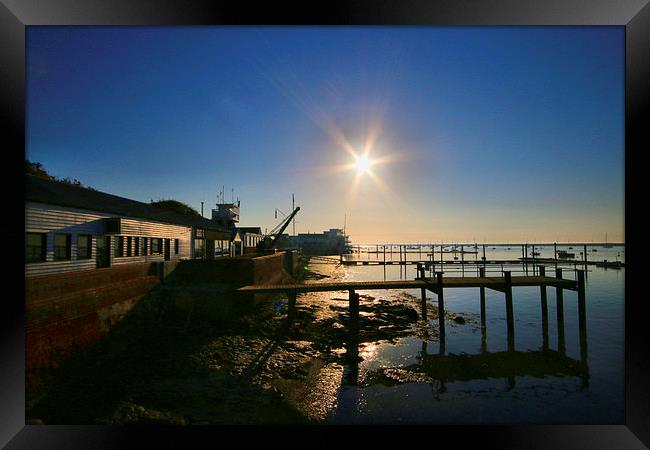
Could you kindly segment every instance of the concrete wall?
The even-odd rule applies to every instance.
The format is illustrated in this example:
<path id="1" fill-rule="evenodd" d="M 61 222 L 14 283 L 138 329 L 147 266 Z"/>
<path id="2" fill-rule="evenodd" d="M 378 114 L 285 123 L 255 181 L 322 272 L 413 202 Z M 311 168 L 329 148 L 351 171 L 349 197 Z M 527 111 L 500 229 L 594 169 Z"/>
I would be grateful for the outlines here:
<path id="1" fill-rule="evenodd" d="M 212 261 L 200 260 L 192 260 L 180 261 L 173 275 L 174 281 L 179 284 L 198 284 L 215 283 L 226 284 L 233 288 L 251 284 L 279 284 L 288 283 L 292 281 L 300 268 L 299 257 L 295 252 L 280 252 L 273 254 L 262 256 L 246 255 L 237 257 L 217 259 Z"/>

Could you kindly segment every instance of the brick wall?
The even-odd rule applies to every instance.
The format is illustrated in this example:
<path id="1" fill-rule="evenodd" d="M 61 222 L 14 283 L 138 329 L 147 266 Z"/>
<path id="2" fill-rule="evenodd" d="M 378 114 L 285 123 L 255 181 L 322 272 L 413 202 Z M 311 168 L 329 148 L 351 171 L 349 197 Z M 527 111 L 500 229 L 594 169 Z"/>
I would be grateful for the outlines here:
<path id="1" fill-rule="evenodd" d="M 160 270 L 156 263 L 142 263 L 60 274 L 29 277 L 25 279 L 26 355 L 26 368 L 27 382 L 32 383 L 42 369 L 56 367 L 75 347 L 94 342 L 102 336 L 118 321 L 148 292 L 161 281 Z"/>

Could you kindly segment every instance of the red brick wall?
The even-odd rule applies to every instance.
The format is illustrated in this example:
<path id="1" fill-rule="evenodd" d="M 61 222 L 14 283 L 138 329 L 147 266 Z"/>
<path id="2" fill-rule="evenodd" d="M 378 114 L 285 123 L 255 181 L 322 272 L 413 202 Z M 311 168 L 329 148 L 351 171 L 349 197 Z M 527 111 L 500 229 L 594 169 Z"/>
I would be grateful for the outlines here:
<path id="1" fill-rule="evenodd" d="M 103 335 L 120 319 L 149 291 L 161 281 L 158 272 L 150 263 L 117 266 L 108 268 L 52 275 L 29 277 L 25 279 L 26 299 L 25 307 L 26 325 L 26 366 L 27 382 L 30 383 L 36 379 L 41 369 L 54 367 L 77 346 L 94 342 Z"/>

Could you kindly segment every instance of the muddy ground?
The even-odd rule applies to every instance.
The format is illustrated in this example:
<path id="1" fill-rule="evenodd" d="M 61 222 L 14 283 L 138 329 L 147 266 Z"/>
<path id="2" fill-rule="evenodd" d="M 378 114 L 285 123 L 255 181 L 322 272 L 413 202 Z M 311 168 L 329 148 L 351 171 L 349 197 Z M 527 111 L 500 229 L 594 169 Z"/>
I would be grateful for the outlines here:
<path id="1" fill-rule="evenodd" d="M 286 298 L 279 296 L 256 302 L 241 301 L 214 285 L 187 287 L 164 285 L 153 290 L 101 341 L 78 352 L 59 368 L 44 376 L 44 385 L 28 390 L 27 417 L 31 423 L 62 424 L 298 424 L 323 423 L 337 406 L 337 395 L 343 383 L 364 383 L 364 374 L 359 372 L 359 349 L 382 342 L 397 342 L 401 337 L 414 336 L 429 341 L 437 340 L 436 329 L 419 318 L 419 298 L 394 291 L 378 298 L 360 294 L 360 331 L 357 336 L 348 332 L 347 291 L 303 294 L 298 297 L 295 319 L 289 325 L 286 313 Z M 344 267 L 332 264 L 310 264 L 305 271 L 305 282 L 337 281 L 344 277 Z M 456 326 L 467 326 L 473 319 L 452 314 L 445 319 Z M 428 321 L 437 320 L 437 308 L 429 302 Z"/>

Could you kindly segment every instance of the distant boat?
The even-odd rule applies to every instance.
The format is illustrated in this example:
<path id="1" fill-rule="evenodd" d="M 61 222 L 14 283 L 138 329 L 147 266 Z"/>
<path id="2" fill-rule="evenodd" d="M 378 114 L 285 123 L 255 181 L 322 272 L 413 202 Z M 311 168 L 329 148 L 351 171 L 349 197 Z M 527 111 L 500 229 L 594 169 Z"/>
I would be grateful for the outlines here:
<path id="1" fill-rule="evenodd" d="M 531 252 L 531 255 L 534 256 L 540 256 L 540 253 L 538 252 Z"/>
<path id="2" fill-rule="evenodd" d="M 571 247 L 568 247 L 569 250 L 573 250 L 573 247 L 569 246 Z"/>
<path id="3" fill-rule="evenodd" d="M 592 249 L 592 252 L 597 252 L 597 249 L 593 248 L 595 249 Z"/>
<path id="4" fill-rule="evenodd" d="M 568 251 L 559 250 L 557 253 L 557 257 L 560 258 L 574 258 L 576 254 L 567 252 Z"/>

